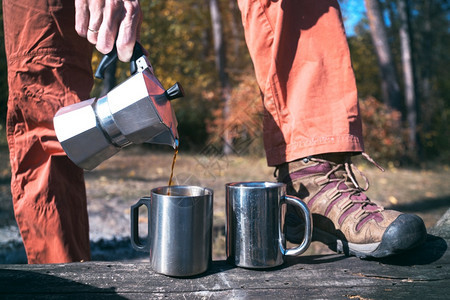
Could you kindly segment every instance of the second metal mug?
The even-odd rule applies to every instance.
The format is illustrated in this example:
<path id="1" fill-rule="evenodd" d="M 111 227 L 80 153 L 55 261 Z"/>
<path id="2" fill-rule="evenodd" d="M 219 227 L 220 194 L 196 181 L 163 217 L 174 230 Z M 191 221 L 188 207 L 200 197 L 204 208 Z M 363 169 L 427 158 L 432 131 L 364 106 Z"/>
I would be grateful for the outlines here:
<path id="1" fill-rule="evenodd" d="M 169 186 L 152 189 L 150 197 L 144 197 L 131 207 L 131 240 L 133 247 L 137 250 L 150 252 L 150 264 L 155 272 L 171 276 L 177 276 L 181 277 L 197 275 L 206 271 L 212 261 L 212 233 L 213 211 L 213 191 L 206 188 L 194 186 Z M 141 242 L 139 238 L 138 225 L 139 206 L 146 205 L 148 212 L 148 238 L 146 242 Z"/>
<path id="2" fill-rule="evenodd" d="M 248 268 L 267 268 L 279 266 L 283 263 L 285 255 L 301 255 L 310 245 L 312 233 L 312 218 L 308 207 L 298 198 L 286 195 L 286 185 L 282 183 L 268 182 L 237 182 L 226 184 L 226 247 L 228 260 L 237 266 Z M 283 216 L 281 207 L 285 202 L 299 207 L 303 213 L 305 221 L 305 233 L 303 243 L 296 248 L 286 249 L 284 236 L 281 229 Z"/>

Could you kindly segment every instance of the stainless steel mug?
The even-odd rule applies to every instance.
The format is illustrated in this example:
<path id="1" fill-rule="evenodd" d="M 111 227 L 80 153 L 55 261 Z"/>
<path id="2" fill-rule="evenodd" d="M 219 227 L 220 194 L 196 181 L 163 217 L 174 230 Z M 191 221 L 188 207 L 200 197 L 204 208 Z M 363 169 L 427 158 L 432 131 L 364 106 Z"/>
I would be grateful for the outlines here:
<path id="1" fill-rule="evenodd" d="M 212 257 L 212 233 L 213 211 L 213 191 L 206 188 L 194 186 L 168 186 L 152 189 L 150 197 L 144 197 L 131 207 L 131 243 L 136 250 L 150 252 L 150 264 L 155 272 L 171 276 L 180 277 L 197 275 L 206 271 L 209 267 Z M 148 236 L 146 241 L 140 241 L 138 221 L 139 209 L 143 204 L 147 207 L 148 215 Z"/>
<path id="2" fill-rule="evenodd" d="M 284 255 L 301 255 L 310 245 L 312 233 L 312 218 L 308 207 L 298 198 L 286 195 L 286 185 L 282 183 L 268 182 L 236 182 L 226 184 L 226 248 L 228 260 L 237 266 L 248 268 L 269 268 L 281 265 L 284 261 Z M 296 248 L 286 249 L 284 235 L 282 231 L 283 207 L 284 202 L 300 207 L 305 221 L 305 233 L 303 242 Z"/>

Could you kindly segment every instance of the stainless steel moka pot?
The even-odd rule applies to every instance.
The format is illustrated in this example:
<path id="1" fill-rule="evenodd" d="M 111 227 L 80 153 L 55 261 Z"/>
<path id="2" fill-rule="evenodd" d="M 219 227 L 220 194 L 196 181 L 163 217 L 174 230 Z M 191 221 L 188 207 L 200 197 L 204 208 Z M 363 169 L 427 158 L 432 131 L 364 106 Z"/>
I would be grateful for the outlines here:
<path id="1" fill-rule="evenodd" d="M 131 61 L 131 72 L 132 76 L 101 98 L 94 98 L 61 108 L 54 117 L 54 126 L 57 138 L 70 159 L 81 168 L 91 170 L 118 152 L 124 147 L 133 144 L 151 143 L 158 144 L 166 144 L 176 148 L 178 143 L 177 120 L 171 105 L 170 100 L 184 96 L 182 87 L 177 83 L 166 91 L 155 76 L 151 65 L 144 54 L 141 45 L 136 43 Z M 110 53 L 105 56 L 99 65 L 95 77 L 103 78 L 104 71 L 117 57 L 116 48 Z"/>

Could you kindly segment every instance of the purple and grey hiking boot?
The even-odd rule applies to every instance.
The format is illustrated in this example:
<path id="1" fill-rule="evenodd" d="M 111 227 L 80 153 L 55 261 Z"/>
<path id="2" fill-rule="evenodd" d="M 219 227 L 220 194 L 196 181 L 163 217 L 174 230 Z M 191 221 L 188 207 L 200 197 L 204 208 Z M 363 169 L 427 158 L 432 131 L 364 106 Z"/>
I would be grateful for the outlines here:
<path id="1" fill-rule="evenodd" d="M 364 193 L 368 188 L 368 180 L 358 171 L 366 181 L 366 188 L 361 188 L 357 182 L 353 173 L 356 169 L 351 162 L 349 154 L 333 154 L 305 158 L 278 166 L 278 181 L 287 183 L 287 193 L 300 198 L 308 205 L 313 217 L 313 239 L 327 244 L 330 249 L 348 255 L 354 255 L 360 258 L 373 257 L 379 258 L 399 253 L 417 246 L 424 242 L 427 235 L 425 226 L 421 218 L 415 215 L 405 214 L 392 210 L 387 210 L 370 201 Z M 303 224 L 302 220 L 292 207 L 288 206 L 288 212 L 286 218 L 286 239 L 296 244 L 302 240 Z"/>

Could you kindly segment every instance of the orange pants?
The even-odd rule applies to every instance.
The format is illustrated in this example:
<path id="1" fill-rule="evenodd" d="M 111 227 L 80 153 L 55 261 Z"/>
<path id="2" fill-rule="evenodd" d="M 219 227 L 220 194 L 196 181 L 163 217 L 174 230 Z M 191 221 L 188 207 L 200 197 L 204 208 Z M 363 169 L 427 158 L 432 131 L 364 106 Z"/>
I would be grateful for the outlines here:
<path id="1" fill-rule="evenodd" d="M 68 159 L 56 138 L 53 126 L 53 117 L 59 108 L 88 98 L 93 82 L 91 67 L 92 46 L 84 39 L 78 36 L 74 28 L 74 0 L 3 0 L 3 11 L 6 52 L 7 56 L 9 93 L 7 117 L 7 137 L 9 146 L 12 175 L 11 187 L 16 219 L 22 236 L 29 263 L 59 263 L 86 260 L 90 259 L 88 216 L 83 171 Z"/>
<path id="2" fill-rule="evenodd" d="M 311 155 L 334 152 L 359 152 L 363 150 L 361 121 L 357 101 L 357 91 L 347 42 L 338 4 L 336 0 L 286 0 L 282 1 L 260 0 L 238 0 L 244 26 L 247 45 L 253 62 L 258 83 L 263 95 L 263 101 L 265 109 L 264 124 L 264 142 L 268 164 L 272 166 Z"/>

